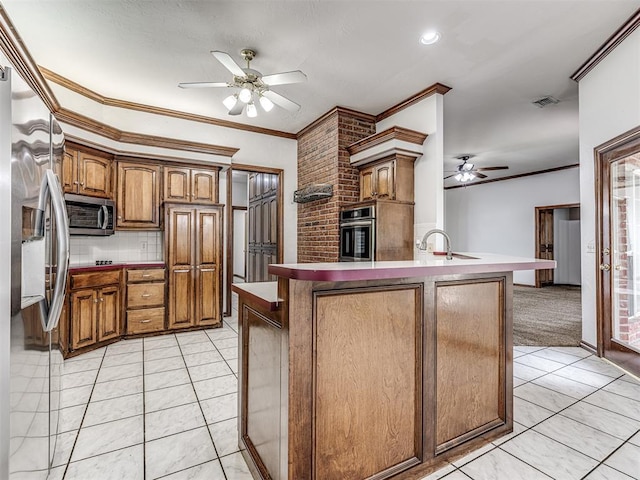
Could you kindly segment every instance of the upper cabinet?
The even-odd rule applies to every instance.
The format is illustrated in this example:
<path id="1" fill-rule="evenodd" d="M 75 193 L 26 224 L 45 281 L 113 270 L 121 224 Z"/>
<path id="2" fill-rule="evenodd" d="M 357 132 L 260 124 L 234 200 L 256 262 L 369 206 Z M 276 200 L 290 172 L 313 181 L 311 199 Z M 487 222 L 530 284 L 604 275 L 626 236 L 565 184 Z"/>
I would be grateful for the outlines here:
<path id="1" fill-rule="evenodd" d="M 77 148 L 73 145 L 67 144 L 62 164 L 62 180 L 64 192 L 103 198 L 113 198 L 114 173 L 112 156 L 106 153 L 83 148 Z"/>
<path id="2" fill-rule="evenodd" d="M 117 209 L 116 228 L 121 229 L 154 230 L 160 230 L 161 226 L 160 204 L 161 178 L 161 167 L 158 165 L 118 161 L 117 197 Z"/>
<path id="3" fill-rule="evenodd" d="M 350 164 L 360 169 L 360 201 L 376 199 L 393 200 L 400 202 L 414 202 L 414 161 L 423 154 L 423 146 L 428 134 L 396 126 L 362 139 L 348 146 L 347 150 L 350 155 Z"/>
<path id="4" fill-rule="evenodd" d="M 183 203 L 214 204 L 218 204 L 218 169 L 199 169 L 184 167 L 176 167 L 173 166 L 164 168 L 164 202 Z"/>
<path id="5" fill-rule="evenodd" d="M 414 176 L 413 165 L 415 158 L 398 155 L 394 155 L 390 158 L 381 160 L 372 164 L 368 164 L 360 168 L 360 201 L 376 199 L 394 200 L 404 202 L 414 202 Z"/>

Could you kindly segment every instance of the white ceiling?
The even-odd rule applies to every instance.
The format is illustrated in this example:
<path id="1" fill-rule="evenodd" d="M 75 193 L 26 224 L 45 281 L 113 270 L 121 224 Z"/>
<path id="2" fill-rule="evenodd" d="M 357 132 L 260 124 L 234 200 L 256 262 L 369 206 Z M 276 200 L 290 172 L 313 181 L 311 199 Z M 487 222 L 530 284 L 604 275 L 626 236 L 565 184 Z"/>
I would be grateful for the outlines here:
<path id="1" fill-rule="evenodd" d="M 577 84 L 568 77 L 639 7 L 640 0 L 575 0 L 429 1 L 299 0 L 295 1 L 43 0 L 0 0 L 37 63 L 104 96 L 189 112 L 295 133 L 337 105 L 376 115 L 438 81 L 453 88 L 445 97 L 445 170 L 454 170 L 459 154 L 473 153 L 476 166 L 508 165 L 510 170 L 489 172 L 491 178 L 578 163 Z M 231 74 L 208 53 L 212 50 L 228 51 L 242 66 L 239 50 L 249 47 L 258 52 L 251 66 L 265 74 L 301 69 L 309 76 L 306 83 L 273 87 L 277 91 L 303 106 L 295 115 L 277 107 L 254 118 L 228 116 L 221 102 L 228 94 L 227 89 L 178 89 L 178 82 L 231 81 Z M 436 27 L 443 39 L 434 46 L 422 46 L 418 40 L 423 31 Z M 547 94 L 562 100 L 559 104 L 540 109 L 530 103 Z"/>

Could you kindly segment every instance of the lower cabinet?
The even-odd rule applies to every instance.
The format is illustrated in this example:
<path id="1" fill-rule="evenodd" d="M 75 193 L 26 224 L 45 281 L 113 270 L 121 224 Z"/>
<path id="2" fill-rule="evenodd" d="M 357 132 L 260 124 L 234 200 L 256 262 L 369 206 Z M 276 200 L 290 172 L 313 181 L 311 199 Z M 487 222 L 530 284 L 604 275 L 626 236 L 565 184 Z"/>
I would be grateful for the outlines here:
<path id="1" fill-rule="evenodd" d="M 155 268 L 151 269 L 124 269 L 127 283 L 126 290 L 126 333 L 130 335 L 135 334 L 163 331 L 165 327 L 165 268 Z"/>
<path id="2" fill-rule="evenodd" d="M 70 274 L 70 350 L 75 350 L 119 337 L 121 333 L 120 270 Z"/>

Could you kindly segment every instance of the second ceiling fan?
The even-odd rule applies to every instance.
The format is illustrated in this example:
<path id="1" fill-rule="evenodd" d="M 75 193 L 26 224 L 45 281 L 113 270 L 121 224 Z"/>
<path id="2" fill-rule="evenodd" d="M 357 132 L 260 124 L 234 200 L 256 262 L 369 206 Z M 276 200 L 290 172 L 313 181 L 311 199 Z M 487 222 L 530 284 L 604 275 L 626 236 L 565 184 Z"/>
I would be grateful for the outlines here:
<path id="1" fill-rule="evenodd" d="M 458 181 L 464 183 L 470 182 L 476 178 L 483 179 L 488 176 L 480 172 L 487 171 L 504 170 L 510 168 L 507 166 L 495 166 L 476 168 L 474 164 L 467 161 L 475 156 L 468 154 L 455 157 L 462 162 L 455 171 L 449 175 L 444 177 L 445 180 L 453 177 Z"/>
<path id="2" fill-rule="evenodd" d="M 256 102 L 260 104 L 263 110 L 269 112 L 275 104 L 291 112 L 299 111 L 300 105 L 271 90 L 272 86 L 304 82 L 308 79 L 303 72 L 298 70 L 267 75 L 263 75 L 258 71 L 250 68 L 250 62 L 256 57 L 256 52 L 251 49 L 243 49 L 240 53 L 247 64 L 246 68 L 240 67 L 228 53 L 220 51 L 211 51 L 212 55 L 228 70 L 233 74 L 233 80 L 229 82 L 190 82 L 177 84 L 181 88 L 205 88 L 214 87 L 233 88 L 237 91 L 224 99 L 223 103 L 228 110 L 229 115 L 239 115 L 247 106 L 247 116 L 252 117 L 257 116 Z"/>

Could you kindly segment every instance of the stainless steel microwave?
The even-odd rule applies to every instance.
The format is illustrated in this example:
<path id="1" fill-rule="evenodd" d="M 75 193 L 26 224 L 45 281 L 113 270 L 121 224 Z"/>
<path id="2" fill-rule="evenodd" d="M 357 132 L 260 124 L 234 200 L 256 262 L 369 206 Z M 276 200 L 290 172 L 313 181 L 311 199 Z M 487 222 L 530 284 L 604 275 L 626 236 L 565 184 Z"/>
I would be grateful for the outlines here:
<path id="1" fill-rule="evenodd" d="M 69 223 L 69 231 L 70 235 L 85 235 L 106 236 L 114 234 L 115 203 L 112 200 L 71 194 L 65 194 L 66 207 Z"/>

